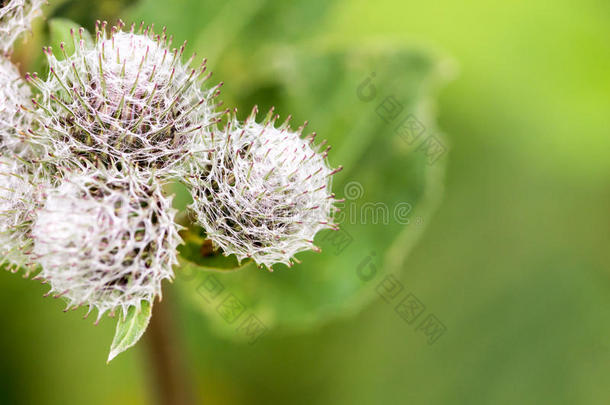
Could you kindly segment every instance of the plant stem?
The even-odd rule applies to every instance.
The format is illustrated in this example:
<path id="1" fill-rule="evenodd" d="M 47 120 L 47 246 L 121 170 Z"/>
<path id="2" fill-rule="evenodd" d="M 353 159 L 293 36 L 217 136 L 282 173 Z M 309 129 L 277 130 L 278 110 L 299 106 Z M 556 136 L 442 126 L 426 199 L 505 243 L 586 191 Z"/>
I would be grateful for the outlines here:
<path id="1" fill-rule="evenodd" d="M 183 351 L 181 350 L 184 346 L 179 338 L 179 331 L 174 323 L 173 312 L 173 304 L 170 290 L 165 292 L 163 301 L 156 303 L 153 308 L 153 315 L 147 332 L 145 336 L 153 382 L 156 401 L 159 405 L 193 405 L 197 403 L 190 374 Z"/>

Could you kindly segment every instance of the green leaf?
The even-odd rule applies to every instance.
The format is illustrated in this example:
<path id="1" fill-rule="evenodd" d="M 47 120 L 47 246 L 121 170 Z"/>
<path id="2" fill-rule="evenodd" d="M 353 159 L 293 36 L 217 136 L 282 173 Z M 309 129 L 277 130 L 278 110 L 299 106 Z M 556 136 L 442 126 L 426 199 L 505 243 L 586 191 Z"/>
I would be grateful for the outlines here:
<path id="1" fill-rule="evenodd" d="M 323 24 L 311 24 L 312 20 L 318 23 L 337 1 L 333 0 L 296 0 L 288 2 L 280 2 L 265 0 L 233 0 L 221 2 L 210 0 L 185 0 L 172 3 L 172 12 L 168 14 L 166 0 L 145 0 L 130 8 L 125 16 L 127 20 L 155 22 L 155 26 L 166 26 L 168 32 L 174 35 L 178 42 L 189 39 L 188 51 L 194 51 L 208 59 L 210 65 L 215 67 L 221 55 L 234 46 L 239 45 L 250 51 L 260 48 L 260 44 L 273 43 L 282 40 L 309 39 L 315 31 L 323 29 Z"/>
<path id="2" fill-rule="evenodd" d="M 50 41 L 54 54 L 59 58 L 63 57 L 60 48 L 62 41 L 65 45 L 66 54 L 71 55 L 74 51 L 74 42 L 71 33 L 72 28 L 75 33 L 75 37 L 78 38 L 78 32 L 80 25 L 70 20 L 63 18 L 54 18 L 49 21 Z M 91 41 L 91 37 L 88 31 L 84 29 L 83 38 L 86 41 Z"/>
<path id="3" fill-rule="evenodd" d="M 215 280 L 180 279 L 177 284 L 206 315 L 215 329 L 229 336 L 240 338 L 237 325 L 252 314 L 268 328 L 300 329 L 316 325 L 345 314 L 354 313 L 377 296 L 375 289 L 385 276 L 403 270 L 405 259 L 417 241 L 440 201 L 445 165 L 444 157 L 431 164 L 423 151 L 417 149 L 418 144 L 410 145 L 396 133 L 396 128 L 407 116 L 414 115 L 425 129 L 425 137 L 434 136 L 446 145 L 446 140 L 436 127 L 433 102 L 436 90 L 445 80 L 441 61 L 433 55 L 419 49 L 362 45 L 355 49 L 322 51 L 292 52 L 282 48 L 282 64 L 271 64 L 265 62 L 281 51 L 272 50 L 247 64 L 248 78 L 233 85 L 237 92 L 228 96 L 235 99 L 245 116 L 253 104 L 265 106 L 276 105 L 276 110 L 284 117 L 291 113 L 295 127 L 307 119 L 310 123 L 309 130 L 317 133 L 319 139 L 327 139 L 332 147 L 329 159 L 332 166 L 344 165 L 345 170 L 334 178 L 333 190 L 340 198 L 347 197 L 347 187 L 355 182 L 362 191 L 360 197 L 345 201 L 341 228 L 352 241 L 343 249 L 338 249 L 329 230 L 316 235 L 316 243 L 324 249 L 322 253 L 305 252 L 297 256 L 303 263 L 290 269 L 278 265 L 273 273 L 251 267 L 238 272 L 218 273 Z M 378 115 L 379 106 L 389 97 L 394 97 L 404 108 L 396 121 L 388 123 Z M 218 314 L 218 307 L 228 298 L 241 301 L 242 317 L 230 322 Z M 374 99 L 365 100 L 357 95 L 358 87 L 373 73 L 376 92 Z M 369 204 L 381 204 L 388 209 L 389 220 L 362 217 Z M 370 264 L 375 267 L 375 276 L 369 280 L 359 276 L 359 269 Z M 402 222 L 395 219 L 396 211 L 406 203 L 411 208 Z M 210 303 L 210 296 L 203 297 L 206 286 L 216 286 L 214 302 Z M 350 213 L 356 214 L 357 218 L 349 218 Z"/>
<path id="4" fill-rule="evenodd" d="M 121 312 L 107 362 L 111 361 L 119 354 L 134 346 L 142 336 L 147 328 L 152 314 L 152 304 L 147 301 L 142 301 L 140 310 L 134 306 L 129 307 L 126 317 Z"/>

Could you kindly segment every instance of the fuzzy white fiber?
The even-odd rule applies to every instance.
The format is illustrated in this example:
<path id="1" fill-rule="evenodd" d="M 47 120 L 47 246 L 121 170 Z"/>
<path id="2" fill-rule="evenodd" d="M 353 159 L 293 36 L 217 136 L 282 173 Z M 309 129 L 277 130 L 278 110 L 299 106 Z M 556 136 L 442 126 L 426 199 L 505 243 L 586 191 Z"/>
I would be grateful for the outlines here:
<path id="1" fill-rule="evenodd" d="M 48 79 L 44 82 L 36 76 L 26 77 L 42 92 L 42 98 L 35 102 L 41 127 L 38 132 L 38 142 L 48 145 L 49 155 L 66 165 L 75 159 L 85 158 L 91 161 L 100 161 L 110 166 L 117 160 L 124 160 L 133 166 L 162 173 L 181 173 L 179 169 L 186 158 L 196 151 L 195 146 L 203 144 L 200 138 L 208 135 L 207 128 L 215 122 L 217 116 L 212 103 L 220 86 L 205 90 L 202 83 L 210 76 L 206 74 L 205 60 L 197 69 L 190 68 L 191 59 L 186 63 L 182 62 L 183 46 L 171 50 L 171 39 L 164 33 L 154 34 L 151 28 L 123 31 L 122 23 L 108 31 L 104 22 L 98 27 L 95 43 L 89 43 L 81 33 L 73 33 L 76 52 L 69 56 L 61 49 L 65 56 L 59 60 L 49 48 L 45 50 L 50 68 Z"/>
<path id="2" fill-rule="evenodd" d="M 4 0 L 0 9 L 0 52 L 4 54 L 10 51 L 17 38 L 24 32 L 31 29 L 32 20 L 41 14 L 41 8 L 46 0 Z"/>
<path id="3" fill-rule="evenodd" d="M 7 57 L 0 56 L 0 150 L 9 150 L 15 152 L 20 151 L 26 148 L 24 140 L 27 135 L 26 131 L 29 127 L 31 123 L 31 116 L 21 109 L 20 106 L 29 102 L 31 95 L 30 89 L 26 82 L 21 78 L 17 69 Z"/>
<path id="4" fill-rule="evenodd" d="M 23 267 L 26 271 L 29 264 L 29 253 L 31 249 L 30 230 L 31 223 L 42 194 L 41 189 L 36 186 L 34 182 L 35 175 L 18 159 L 4 152 L 0 157 L 0 262 L 7 261 L 11 267 Z"/>
<path id="5" fill-rule="evenodd" d="M 304 250 L 317 249 L 312 242 L 318 230 L 337 227 L 332 222 L 334 197 L 331 193 L 332 175 L 338 171 L 330 169 L 326 161 L 326 152 L 319 153 L 319 146 L 313 144 L 314 137 L 301 138 L 301 130 L 293 131 L 285 124 L 276 128 L 270 114 L 263 124 L 257 123 L 254 112 L 243 125 L 233 118 L 222 133 L 216 136 L 214 151 L 211 155 L 212 163 L 205 162 L 196 166 L 193 174 L 189 179 L 194 201 L 190 208 L 210 239 L 227 255 L 234 254 L 240 259 L 251 258 L 258 264 L 270 268 L 277 263 L 292 264 L 295 254 Z"/>
<path id="6" fill-rule="evenodd" d="M 51 289 L 49 293 L 66 297 L 69 307 L 88 305 L 90 310 L 95 307 L 98 311 L 98 319 L 107 311 L 113 312 L 118 309 L 125 311 L 132 305 L 139 308 L 142 300 L 153 301 L 155 297 L 161 295 L 161 281 L 173 277 L 172 265 L 176 264 L 177 246 L 182 242 L 173 219 L 175 212 L 171 205 L 171 197 L 165 197 L 156 183 L 147 181 L 133 174 L 104 170 L 68 176 L 57 188 L 50 190 L 45 204 L 38 214 L 32 229 L 34 244 L 34 256 L 43 269 L 38 277 L 50 283 Z"/>

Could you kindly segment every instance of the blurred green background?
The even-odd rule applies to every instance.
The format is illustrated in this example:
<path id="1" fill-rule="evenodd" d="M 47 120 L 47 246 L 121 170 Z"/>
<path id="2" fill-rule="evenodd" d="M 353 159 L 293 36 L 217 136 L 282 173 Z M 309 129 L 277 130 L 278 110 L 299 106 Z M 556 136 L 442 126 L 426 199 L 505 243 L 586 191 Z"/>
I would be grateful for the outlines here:
<path id="1" fill-rule="evenodd" d="M 176 331 L 202 404 L 369 404 L 392 403 L 458 404 L 607 404 L 610 398 L 607 380 L 610 370 L 610 210 L 610 4 L 603 1 L 530 1 L 493 2 L 318 0 L 288 2 L 257 0 L 100 1 L 95 3 L 50 0 L 46 18 L 69 18 L 91 29 L 96 18 L 133 20 L 165 25 L 179 43 L 188 38 L 190 50 L 209 58 L 214 82 L 225 81 L 222 98 L 228 107 L 239 106 L 243 117 L 256 102 L 263 111 L 275 104 L 282 116 L 292 113 L 298 126 L 304 119 L 335 147 L 329 161 L 347 167 L 337 180 L 337 195 L 353 180 L 363 187 L 362 202 L 409 203 L 414 207 L 409 225 L 352 223 L 345 226 L 355 241 L 339 255 L 328 245 L 320 255 L 302 255 L 303 265 L 269 274 L 252 268 L 218 276 L 268 327 L 268 332 L 253 345 L 236 338 L 235 325 L 228 325 L 193 292 L 198 285 L 183 277 L 165 288 L 175 314 Z M 157 394 L 145 340 L 107 366 L 105 360 L 115 325 L 110 319 L 95 327 L 78 312 L 64 315 L 62 303 L 41 297 L 47 288 L 4 271 L 0 275 L 1 324 L 0 401 L 7 404 L 153 404 Z M 375 111 L 384 98 L 392 95 L 414 116 L 451 151 L 430 165 L 421 151 L 410 149 L 394 131 L 399 120 L 386 125 Z M 375 287 L 388 275 L 394 274 L 403 286 L 427 307 L 419 321 L 407 325 L 388 303 L 376 296 Z M 23 70 L 43 70 L 39 49 L 50 33 L 46 22 L 39 21 L 32 36 L 14 55 Z M 417 326 L 426 314 L 435 314 L 447 330 L 433 345 Z M 373 71 L 377 95 L 373 102 L 359 99 L 357 89 Z M 370 254 L 379 274 L 366 283 L 357 277 L 357 268 Z"/>

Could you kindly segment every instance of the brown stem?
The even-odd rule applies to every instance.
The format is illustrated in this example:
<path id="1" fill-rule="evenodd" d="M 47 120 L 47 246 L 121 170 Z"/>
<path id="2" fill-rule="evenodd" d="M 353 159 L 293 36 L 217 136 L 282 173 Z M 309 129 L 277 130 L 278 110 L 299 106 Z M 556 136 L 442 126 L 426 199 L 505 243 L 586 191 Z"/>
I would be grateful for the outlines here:
<path id="1" fill-rule="evenodd" d="M 179 331 L 174 323 L 173 312 L 173 303 L 171 299 L 171 291 L 165 291 L 163 302 L 158 302 L 154 305 L 152 319 L 145 337 L 154 387 L 156 403 L 160 405 L 193 405 L 197 403 L 190 374 L 183 351 L 181 350 L 184 346 L 177 336 Z"/>

